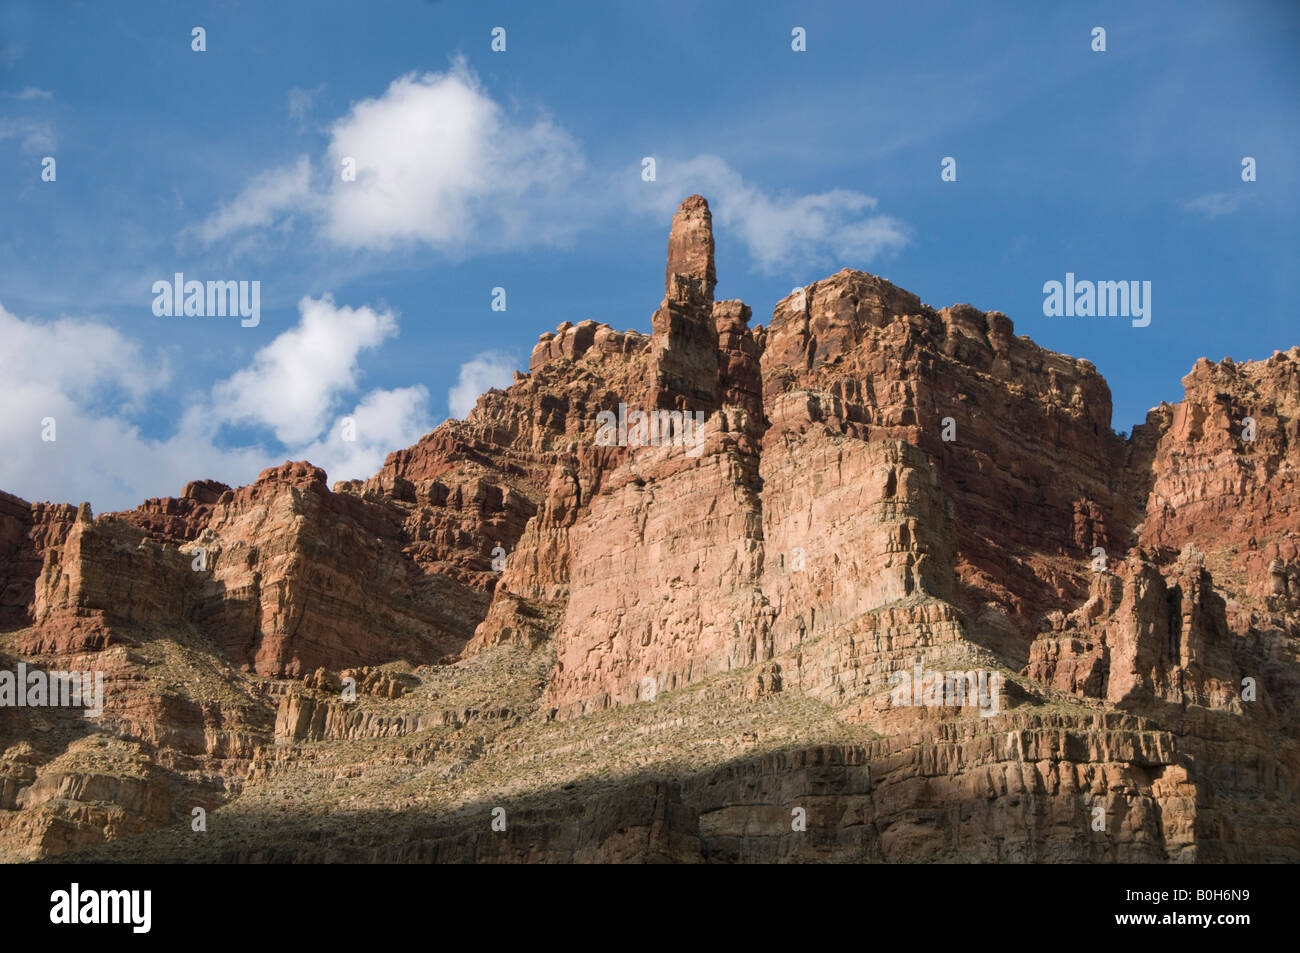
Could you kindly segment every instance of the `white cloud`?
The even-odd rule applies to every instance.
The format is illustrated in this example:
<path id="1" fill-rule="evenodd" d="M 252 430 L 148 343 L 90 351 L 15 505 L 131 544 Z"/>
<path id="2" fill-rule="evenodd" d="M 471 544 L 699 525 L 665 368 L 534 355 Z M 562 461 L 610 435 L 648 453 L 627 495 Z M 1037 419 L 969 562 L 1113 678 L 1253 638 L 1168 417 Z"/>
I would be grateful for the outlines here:
<path id="1" fill-rule="evenodd" d="M 727 229 L 731 238 L 742 240 L 760 270 L 769 273 L 786 273 L 794 266 L 840 266 L 861 267 L 881 255 L 901 248 L 909 238 L 904 224 L 893 216 L 877 213 L 878 199 L 857 191 L 838 189 L 812 194 L 771 194 L 749 183 L 720 157 L 704 155 L 680 163 L 667 159 L 658 161 L 656 183 L 634 183 L 632 201 L 660 217 L 670 215 L 684 196 L 698 192 L 708 198 L 716 229 Z"/>
<path id="2" fill-rule="evenodd" d="M 339 394 L 356 389 L 359 351 L 375 347 L 397 332 L 396 317 L 390 312 L 377 312 L 369 308 L 336 307 L 330 295 L 317 300 L 306 296 L 299 302 L 300 320 L 297 326 L 282 333 L 256 354 L 251 365 L 214 387 L 215 409 L 218 419 L 233 423 L 255 423 L 271 428 L 280 442 L 290 445 L 310 440 L 322 430 Z"/>
<path id="3" fill-rule="evenodd" d="M 19 101 L 48 100 L 52 100 L 54 95 L 50 92 L 36 87 L 29 86 L 17 92 L 3 94 L 7 97 Z"/>
<path id="4" fill-rule="evenodd" d="M 65 318 L 48 324 L 29 323 L 0 308 L 0 377 L 5 383 L 5 413 L 0 416 L 0 443 L 6 450 L 0 457 L 0 488 L 37 499 L 79 502 L 90 497 L 90 484 L 98 478 L 111 485 L 122 449 L 138 441 L 133 428 L 117 418 L 90 413 L 86 408 L 103 403 L 115 406 L 124 398 L 127 405 L 134 405 L 154 389 L 154 375 L 138 373 L 147 363 L 138 346 L 108 326 Z"/>
<path id="5" fill-rule="evenodd" d="M 7 451 L 0 455 L 0 488 L 29 499 L 68 502 L 91 501 L 98 509 L 134 506 L 146 497 L 178 492 L 185 482 L 203 475 L 225 478 L 266 465 L 265 459 L 249 452 L 219 452 L 190 421 L 167 441 L 145 440 L 130 419 L 163 391 L 170 378 L 166 362 L 155 354 L 148 354 L 113 328 L 94 322 L 65 318 L 49 323 L 22 320 L 0 307 L 0 378 L 5 381 L 6 412 L 0 416 L 0 443 Z M 43 440 L 46 418 L 53 418 L 53 441 Z"/>
<path id="6" fill-rule="evenodd" d="M 446 73 L 407 74 L 395 80 L 381 96 L 360 101 L 332 125 L 323 165 L 322 185 L 312 190 L 310 159 L 302 156 L 294 166 L 265 173 L 199 225 L 196 231 L 207 243 L 275 223 L 284 213 L 307 212 L 325 237 L 340 248 L 388 250 L 397 245 L 422 244 L 453 256 L 567 240 L 582 224 L 581 217 L 567 212 L 585 163 L 575 140 L 544 117 L 530 122 L 516 118 L 491 99 L 465 64 L 459 61 Z M 345 158 L 355 163 L 355 180 L 342 180 Z M 304 100 L 291 98 L 290 113 L 306 113 Z"/>
<path id="7" fill-rule="evenodd" d="M 324 90 L 324 84 L 320 84 L 313 89 L 291 88 L 288 94 L 288 114 L 300 131 L 304 128 L 307 117 L 314 105 L 316 97 Z"/>
<path id="8" fill-rule="evenodd" d="M 193 230 L 201 240 L 209 244 L 248 229 L 270 226 L 283 214 L 311 207 L 311 165 L 309 157 L 301 155 L 293 165 L 268 171 L 254 178 L 236 198 L 225 204 Z"/>
<path id="9" fill-rule="evenodd" d="M 24 151 L 28 153 L 49 153 L 54 150 L 57 140 L 53 124 L 46 120 L 20 117 L 16 118 L 0 117 L 0 141 L 11 139 L 19 140 Z"/>
<path id="10" fill-rule="evenodd" d="M 0 101 L 9 101 L 15 105 L 5 108 L 6 115 L 0 115 L 0 142 L 11 139 L 18 141 L 23 151 L 28 154 L 46 155 L 53 153 L 57 145 L 57 136 L 54 122 L 42 113 L 47 111 L 54 98 L 52 93 L 34 86 L 28 86 L 17 91 L 0 93 Z"/>
<path id="11" fill-rule="evenodd" d="M 345 157 L 356 160 L 356 181 L 346 182 L 334 174 L 327 204 L 325 234 L 340 246 L 384 249 L 401 242 L 421 242 L 440 250 L 459 253 L 469 246 L 488 248 L 523 245 L 555 237 L 545 210 L 553 197 L 568 195 L 584 165 L 578 146 L 567 134 L 544 118 L 530 124 L 516 120 L 491 99 L 463 62 L 446 73 L 409 74 L 394 81 L 381 97 L 361 101 L 332 126 L 328 168 L 341 169 Z"/>
<path id="12" fill-rule="evenodd" d="M 138 346 L 110 327 L 92 322 L 65 318 L 46 324 L 27 323 L 0 306 L 0 339 L 6 343 L 0 350 L 0 376 L 5 382 L 6 401 L 18 395 L 39 393 L 49 389 L 83 402 L 107 390 L 117 390 L 137 401 L 166 380 L 166 368 L 157 368 L 152 375 L 138 376 L 130 372 L 145 363 Z"/>
<path id="13" fill-rule="evenodd" d="M 896 218 L 877 211 L 878 199 L 855 190 L 837 189 L 808 194 L 770 192 L 750 183 L 720 157 L 704 155 L 683 161 L 659 159 L 655 184 L 640 181 L 640 167 L 588 175 L 581 146 L 563 129 L 544 116 L 528 120 L 496 103 L 465 63 L 460 60 L 444 73 L 404 74 L 379 96 L 359 101 L 331 125 L 326 153 L 314 164 L 319 174 L 313 186 L 311 160 L 304 155 L 295 165 L 265 173 L 196 228 L 208 243 L 251 230 L 282 226 L 294 213 L 303 213 L 318 233 L 339 249 L 387 252 L 399 247 L 425 246 L 452 257 L 567 242 L 622 206 L 666 220 L 683 197 L 698 191 L 710 200 L 716 224 L 746 248 L 760 270 L 773 274 L 804 266 L 845 265 L 860 267 L 907 244 L 907 228 Z M 290 113 L 306 115 L 305 92 L 291 98 Z M 341 178 L 346 159 L 355 167 L 355 181 Z"/>
<path id="14" fill-rule="evenodd" d="M 448 391 L 448 405 L 452 417 L 463 419 L 474 407 L 480 395 L 492 388 L 507 389 L 513 382 L 513 375 L 520 362 L 511 355 L 494 351 L 478 353 L 470 360 L 461 365 L 458 382 Z"/>
<path id="15" fill-rule="evenodd" d="M 336 416 L 340 401 L 357 386 L 359 353 L 391 337 L 397 329 L 394 315 L 365 308 L 336 307 L 330 299 L 302 299 L 300 322 L 257 353 L 249 366 L 201 394 L 190 396 L 173 434 L 160 439 L 144 437 L 135 421 L 169 397 L 167 362 L 103 323 L 65 318 L 51 323 L 20 319 L 0 307 L 0 378 L 5 381 L 6 413 L 0 416 L 0 488 L 28 499 L 67 502 L 90 501 L 97 511 L 132 508 L 148 497 L 178 494 L 186 482 L 209 477 L 234 485 L 250 483 L 261 469 L 291 459 L 306 459 L 324 468 L 332 480 L 368 477 L 380 467 L 389 452 L 413 444 L 433 427 L 425 387 L 375 389 L 363 395 L 348 414 Z M 278 440 L 223 447 L 220 437 L 226 424 L 251 422 L 272 428 Z M 347 440 L 339 424 L 342 416 L 353 417 L 352 440 Z M 54 418 L 54 442 L 42 440 L 45 418 Z"/>
<path id="16" fill-rule="evenodd" d="M 350 413 L 336 419 L 328 434 L 297 452 L 300 458 L 307 459 L 326 470 L 332 481 L 369 478 L 380 469 L 389 453 L 413 445 L 434 427 L 428 412 L 428 392 L 422 385 L 390 390 L 376 389 L 367 394 Z M 344 430 L 350 420 L 350 430 Z"/>
<path id="17" fill-rule="evenodd" d="M 1203 195 L 1183 203 L 1183 210 L 1205 215 L 1210 219 L 1233 213 L 1240 209 L 1250 198 L 1245 193 L 1211 193 Z"/>

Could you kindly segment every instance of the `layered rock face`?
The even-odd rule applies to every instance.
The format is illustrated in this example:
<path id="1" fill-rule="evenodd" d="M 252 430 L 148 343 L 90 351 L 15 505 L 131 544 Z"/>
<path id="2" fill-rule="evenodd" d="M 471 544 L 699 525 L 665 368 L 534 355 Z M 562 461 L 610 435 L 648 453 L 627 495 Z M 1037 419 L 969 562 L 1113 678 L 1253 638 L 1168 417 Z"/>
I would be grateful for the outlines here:
<path id="1" fill-rule="evenodd" d="M 1187 398 L 1177 406 L 1162 405 L 1150 413 L 1142 436 L 1154 443 L 1150 491 L 1140 532 L 1140 545 L 1159 550 L 1165 557 L 1193 543 L 1205 551 L 1208 566 L 1234 593 L 1241 590 L 1272 607 L 1296 611 L 1300 562 L 1296 529 L 1300 521 L 1296 463 L 1300 445 L 1300 349 L 1294 348 L 1263 361 L 1238 364 L 1227 358 L 1216 366 L 1203 358 L 1183 380 Z"/>
<path id="2" fill-rule="evenodd" d="M 936 311 L 880 278 L 846 271 L 801 290 L 777 305 L 763 353 L 764 404 L 772 407 L 786 395 L 810 393 L 835 414 L 844 432 L 868 441 L 894 436 L 919 446 L 934 463 L 943 491 L 954 507 L 960 588 L 955 600 L 973 616 L 989 620 L 979 637 L 1001 651 L 1015 653 L 1018 646 L 1002 632 L 1010 625 L 1028 636 L 1034 615 L 1082 592 L 1071 562 L 1085 558 L 1095 546 L 1123 552 L 1135 517 L 1123 484 L 1125 443 L 1110 430 L 1110 391 L 1090 363 L 1049 352 L 1018 336 L 1006 316 L 961 305 Z"/>
<path id="3" fill-rule="evenodd" d="M 1109 389 L 1090 363 L 1040 349 L 1000 313 L 962 305 L 936 310 L 881 278 L 849 269 L 794 292 L 757 328 L 743 301 L 715 301 L 714 234 L 706 200 L 688 197 L 671 221 L 664 295 L 646 335 L 579 319 L 540 336 L 524 375 L 389 459 L 373 478 L 334 485 L 310 463 L 287 463 L 236 489 L 206 480 L 118 515 L 0 496 L 0 671 L 21 664 L 105 672 L 103 718 L 63 710 L 0 707 L 0 849 L 7 855 L 231 860 L 1136 861 L 1300 861 L 1300 513 L 1295 502 L 1300 440 L 1300 348 L 1252 364 L 1198 362 L 1179 405 L 1157 407 L 1128 439 L 1111 431 Z M 213 811 L 211 837 L 192 833 L 193 807 Z M 496 804 L 512 819 L 504 830 L 490 825 Z"/>
<path id="4" fill-rule="evenodd" d="M 29 549 L 19 554 L 23 563 L 42 562 L 27 613 L 32 624 L 18 643 L 35 651 L 68 649 L 72 632 L 94 630 L 107 645 L 116 627 L 144 624 L 201 626 L 236 661 L 263 675 L 301 675 L 325 664 L 360 664 L 399 656 L 425 662 L 461 650 L 488 599 L 453 540 L 440 540 L 435 525 L 449 504 L 463 509 L 465 487 L 457 488 L 455 497 L 430 491 L 424 501 L 426 512 L 404 524 L 405 509 L 390 500 L 381 504 L 327 489 L 323 471 L 302 462 L 264 471 L 253 485 L 223 492 L 207 509 L 202 526 L 156 519 L 174 501 L 150 501 L 143 510 L 93 519 L 86 504 L 76 511 L 37 504 L 31 508 Z M 475 514 L 506 512 L 505 495 L 473 487 Z M 188 537 L 167 535 L 167 526 L 188 530 Z"/>
<path id="5" fill-rule="evenodd" d="M 689 448 L 670 446 L 640 448 L 590 506 L 585 516 L 569 533 L 570 560 L 569 593 L 563 620 L 555 636 L 558 666 L 548 694 L 558 710 L 566 714 L 647 698 L 712 673 L 749 665 L 771 656 L 765 600 L 757 584 L 762 566 L 761 515 L 757 492 L 757 447 L 739 426 L 740 412 L 715 415 L 715 426 L 698 435 L 700 455 L 691 458 Z"/>

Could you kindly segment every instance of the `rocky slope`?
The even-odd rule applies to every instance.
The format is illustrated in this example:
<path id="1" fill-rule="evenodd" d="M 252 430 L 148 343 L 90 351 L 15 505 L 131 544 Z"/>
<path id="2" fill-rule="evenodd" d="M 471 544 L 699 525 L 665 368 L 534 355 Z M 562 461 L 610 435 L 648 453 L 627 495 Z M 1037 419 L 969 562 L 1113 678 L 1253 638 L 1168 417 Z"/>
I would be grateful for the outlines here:
<path id="1" fill-rule="evenodd" d="M 509 861 L 1300 861 L 1300 521 L 1295 482 L 1300 453 L 1300 348 L 1252 364 L 1198 362 L 1178 406 L 1161 405 L 1126 439 L 1110 430 L 1110 391 L 1093 366 L 1018 338 L 1007 316 L 962 305 L 936 310 L 877 276 L 846 270 L 792 293 L 761 328 L 741 301 L 715 301 L 714 241 L 707 202 L 690 196 L 672 222 L 664 293 L 648 336 L 583 320 L 541 335 L 525 375 L 389 459 L 373 478 L 334 485 L 310 463 L 285 463 L 239 489 L 207 481 L 116 515 L 0 495 L 0 669 L 98 670 L 105 680 L 101 718 L 67 707 L 0 707 L 0 854 L 9 859 Z"/>

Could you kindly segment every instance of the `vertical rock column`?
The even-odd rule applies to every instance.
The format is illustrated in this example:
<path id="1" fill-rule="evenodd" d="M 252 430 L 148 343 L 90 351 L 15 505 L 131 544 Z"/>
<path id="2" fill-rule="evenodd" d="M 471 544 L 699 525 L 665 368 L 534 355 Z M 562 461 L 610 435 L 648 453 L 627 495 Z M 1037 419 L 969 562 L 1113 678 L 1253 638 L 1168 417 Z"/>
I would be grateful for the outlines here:
<path id="1" fill-rule="evenodd" d="M 652 359 L 655 372 L 650 386 L 649 409 L 714 412 L 718 406 L 718 334 L 713 315 L 713 298 L 716 281 L 711 215 L 706 199 L 693 194 L 683 201 L 673 219 L 668 245 L 665 298 L 653 317 Z"/>
<path id="2" fill-rule="evenodd" d="M 757 428 L 736 425 L 746 406 L 760 414 L 756 345 L 747 330 L 748 308 L 731 301 L 715 315 L 713 296 L 716 282 L 710 212 L 704 199 L 693 195 L 682 203 L 673 220 L 667 254 L 666 297 L 654 316 L 647 389 L 640 410 L 701 413 L 710 417 L 695 447 L 657 444 L 640 449 L 635 477 L 627 470 L 607 479 L 569 530 L 571 589 L 556 636 L 556 667 L 545 697 L 559 718 L 640 701 L 720 672 L 770 659 L 770 612 L 758 585 L 762 567 L 762 515 L 759 497 Z M 735 376 L 740 382 L 727 414 L 717 414 Z M 725 355 L 719 348 L 720 327 L 728 343 Z"/>

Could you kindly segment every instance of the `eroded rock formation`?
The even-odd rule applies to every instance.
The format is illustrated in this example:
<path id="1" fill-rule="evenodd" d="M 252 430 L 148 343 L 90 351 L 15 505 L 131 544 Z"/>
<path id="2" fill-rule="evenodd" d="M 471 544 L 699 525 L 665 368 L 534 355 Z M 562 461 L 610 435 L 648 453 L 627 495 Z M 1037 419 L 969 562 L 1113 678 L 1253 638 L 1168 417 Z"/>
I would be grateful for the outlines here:
<path id="1" fill-rule="evenodd" d="M 1110 430 L 1110 391 L 1093 366 L 1018 338 L 1008 317 L 962 304 L 936 310 L 881 278 L 848 269 L 782 299 L 764 328 L 741 301 L 715 301 L 714 235 L 707 202 L 690 196 L 671 222 L 664 293 L 648 336 L 582 319 L 540 336 L 524 375 L 389 459 L 373 478 L 329 486 L 311 463 L 287 463 L 236 489 L 206 480 L 122 514 L 0 496 L 0 671 L 22 665 L 105 672 L 104 713 L 0 706 L 0 848 L 9 858 L 202 857 L 221 860 L 1124 861 L 1300 860 L 1300 749 L 1295 711 L 1300 692 L 1300 348 L 1254 363 L 1197 363 L 1180 404 L 1158 406 L 1127 439 Z M 213 813 L 203 836 L 189 820 L 197 806 Z M 490 827 L 494 804 L 513 818 L 505 832 Z"/>

